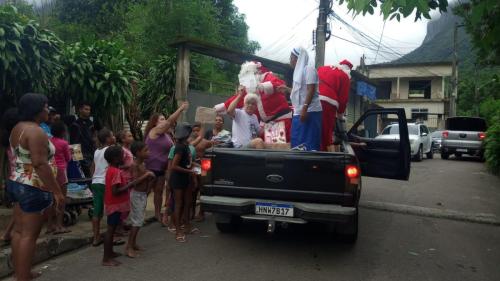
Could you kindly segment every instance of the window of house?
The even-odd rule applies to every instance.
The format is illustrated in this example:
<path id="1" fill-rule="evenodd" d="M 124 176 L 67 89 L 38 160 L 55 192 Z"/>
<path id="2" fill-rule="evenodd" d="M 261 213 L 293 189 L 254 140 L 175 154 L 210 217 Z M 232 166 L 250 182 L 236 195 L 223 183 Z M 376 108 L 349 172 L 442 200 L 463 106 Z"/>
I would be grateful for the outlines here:
<path id="1" fill-rule="evenodd" d="M 382 81 L 377 84 L 379 84 L 377 88 L 377 99 L 383 100 L 387 100 L 391 98 L 392 84 L 392 82 L 390 81 Z"/>
<path id="2" fill-rule="evenodd" d="M 424 108 L 414 108 L 412 109 L 411 110 L 411 116 L 412 120 L 419 121 L 427 121 L 428 119 L 428 109 Z"/>
<path id="3" fill-rule="evenodd" d="M 413 98 L 419 98 L 430 99 L 431 97 L 431 80 L 418 80 L 414 81 L 409 81 L 409 92 L 408 96 L 410 99 Z"/>

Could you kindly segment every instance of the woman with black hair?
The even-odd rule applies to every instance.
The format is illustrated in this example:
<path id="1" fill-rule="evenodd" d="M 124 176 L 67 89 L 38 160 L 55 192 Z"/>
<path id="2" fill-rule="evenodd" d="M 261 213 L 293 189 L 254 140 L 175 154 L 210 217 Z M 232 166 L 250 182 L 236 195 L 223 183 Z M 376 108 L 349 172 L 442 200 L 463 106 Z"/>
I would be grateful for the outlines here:
<path id="1" fill-rule="evenodd" d="M 13 152 L 14 168 L 7 183 L 6 191 L 10 199 L 14 204 L 14 228 L 12 234 L 12 258 L 14 266 L 14 270 L 17 280 L 32 280 L 35 276 L 30 271 L 38 237 L 44 220 L 44 211 L 54 203 L 57 207 L 63 203 L 64 197 L 56 180 L 56 174 L 57 170 L 54 159 L 55 149 L 45 133 L 40 127 L 40 123 L 47 121 L 49 112 L 47 96 L 29 93 L 22 96 L 18 104 L 20 121 L 13 129 L 10 136 L 10 146 Z"/>

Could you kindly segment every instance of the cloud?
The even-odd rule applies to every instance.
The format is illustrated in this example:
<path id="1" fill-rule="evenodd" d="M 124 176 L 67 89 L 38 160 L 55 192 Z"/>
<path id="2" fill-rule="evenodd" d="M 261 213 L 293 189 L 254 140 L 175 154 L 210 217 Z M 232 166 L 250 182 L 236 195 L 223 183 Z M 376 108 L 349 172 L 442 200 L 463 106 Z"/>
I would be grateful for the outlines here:
<path id="1" fill-rule="evenodd" d="M 377 9 L 374 15 L 359 16 L 355 17 L 348 13 L 346 5 L 339 6 L 337 1 L 334 1 L 333 10 L 348 23 L 371 37 L 376 43 L 370 43 L 336 20 L 330 21 L 332 34 L 358 44 L 357 45 L 335 37 L 331 38 L 326 45 L 325 64 L 334 64 L 345 58 L 349 59 L 355 65 L 359 64 L 360 57 L 365 53 L 368 63 L 374 63 L 375 56 L 377 63 L 394 59 L 413 50 L 420 45 L 426 35 L 426 27 L 428 20 L 414 22 L 413 15 L 399 22 L 395 20 L 386 22 L 381 44 L 387 47 L 381 47 L 377 55 L 377 47 L 384 24 L 383 18 Z M 297 45 L 301 45 L 312 50 L 312 33 L 316 26 L 316 20 L 318 16 L 318 1 L 314 0 L 235 0 L 234 4 L 238 7 L 240 12 L 246 15 L 246 21 L 249 26 L 249 38 L 258 41 L 262 48 L 257 55 L 278 61 L 287 62 L 291 48 Z M 439 14 L 433 13 L 433 18 Z"/>

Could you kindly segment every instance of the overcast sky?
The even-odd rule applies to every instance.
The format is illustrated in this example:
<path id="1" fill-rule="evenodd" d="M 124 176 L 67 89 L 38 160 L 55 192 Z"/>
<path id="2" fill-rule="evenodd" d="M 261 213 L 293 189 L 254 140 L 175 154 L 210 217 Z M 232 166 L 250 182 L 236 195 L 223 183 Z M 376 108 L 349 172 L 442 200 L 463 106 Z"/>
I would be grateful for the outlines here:
<path id="1" fill-rule="evenodd" d="M 258 41 L 262 47 L 257 55 L 287 63 L 291 48 L 298 45 L 306 46 L 313 56 L 312 46 L 312 32 L 315 28 L 318 15 L 319 0 L 234 0 L 234 4 L 238 7 L 240 12 L 246 15 L 246 21 L 249 26 L 249 38 Z M 391 60 L 409 52 L 419 46 L 425 37 L 427 20 L 415 22 L 413 15 L 406 19 L 402 19 L 400 23 L 395 20 L 387 21 L 381 42 L 399 54 L 395 54 L 387 48 L 381 48 L 376 56 L 377 44 L 370 45 L 364 40 L 357 37 L 342 24 L 337 21 L 331 21 L 332 34 L 365 46 L 359 46 L 334 37 L 329 40 L 326 45 L 326 55 L 325 64 L 335 64 L 346 57 L 355 65 L 359 65 L 360 57 L 365 54 L 368 64 L 372 64 L 377 56 L 378 63 Z M 339 6 L 337 1 L 334 1 L 333 9 L 340 17 L 353 26 L 372 37 L 378 44 L 384 23 L 383 18 L 377 9 L 374 15 L 358 16 L 354 18 L 347 10 L 346 5 Z M 432 14 L 433 19 L 437 18 L 439 14 Z"/>

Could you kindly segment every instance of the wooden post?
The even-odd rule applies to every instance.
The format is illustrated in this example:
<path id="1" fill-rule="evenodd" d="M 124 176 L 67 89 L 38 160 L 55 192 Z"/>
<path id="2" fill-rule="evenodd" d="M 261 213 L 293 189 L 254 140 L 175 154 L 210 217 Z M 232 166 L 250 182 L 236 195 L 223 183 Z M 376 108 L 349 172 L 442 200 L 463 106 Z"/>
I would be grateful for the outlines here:
<path id="1" fill-rule="evenodd" d="M 190 66 L 190 53 L 188 48 L 184 45 L 180 45 L 178 49 L 178 53 L 176 75 L 176 79 L 175 96 L 178 105 L 184 101 L 188 100 L 187 94 L 189 86 Z M 186 112 L 184 111 L 181 116 L 179 122 L 185 122 L 187 118 L 186 117 Z"/>

